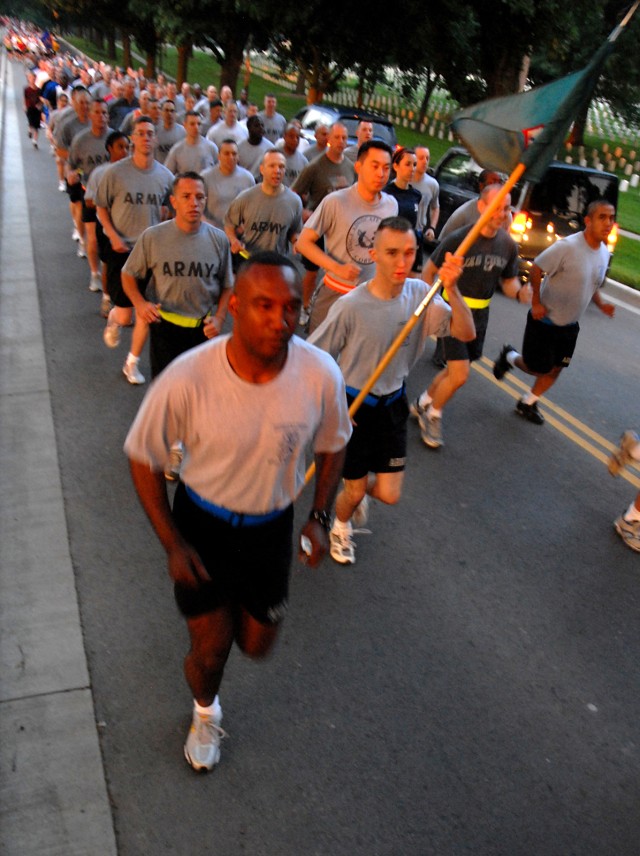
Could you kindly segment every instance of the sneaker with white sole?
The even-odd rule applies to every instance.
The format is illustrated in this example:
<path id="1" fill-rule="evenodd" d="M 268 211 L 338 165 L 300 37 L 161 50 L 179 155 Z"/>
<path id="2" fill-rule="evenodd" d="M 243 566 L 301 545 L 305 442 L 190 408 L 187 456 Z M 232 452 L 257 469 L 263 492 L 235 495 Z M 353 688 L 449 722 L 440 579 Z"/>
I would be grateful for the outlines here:
<path id="1" fill-rule="evenodd" d="M 164 473 L 166 481 L 177 481 L 180 476 L 180 471 L 183 458 L 182 446 L 175 446 L 171 448 L 169 458 Z"/>
<path id="2" fill-rule="evenodd" d="M 199 714 L 194 707 L 192 722 L 184 747 L 184 754 L 187 761 L 194 770 L 201 771 L 209 771 L 220 761 L 220 741 L 227 736 L 225 731 L 221 728 L 222 712 L 217 696 L 215 697 L 213 715 Z"/>
<path id="3" fill-rule="evenodd" d="M 532 422 L 534 424 L 540 425 L 544 424 L 545 419 L 538 407 L 537 401 L 530 404 L 525 403 L 521 398 L 517 403 L 515 409 L 517 413 L 528 421 Z"/>
<path id="4" fill-rule="evenodd" d="M 504 377 L 512 368 L 511 364 L 507 361 L 507 356 L 510 351 L 515 350 L 511 344 L 504 344 L 500 353 L 494 362 L 493 371 L 494 377 L 498 380 L 502 380 Z"/>
<path id="5" fill-rule="evenodd" d="M 65 180 L 60 180 L 58 184 L 58 191 L 61 192 L 65 192 L 66 190 L 66 185 L 64 181 Z"/>
<path id="6" fill-rule="evenodd" d="M 630 463 L 635 460 L 632 453 L 640 442 L 640 437 L 633 431 L 626 431 L 621 437 L 618 448 L 612 454 L 608 462 L 608 470 L 613 477 L 617 477 L 622 469 Z"/>
<path id="7" fill-rule="evenodd" d="M 84 242 L 81 239 L 78 243 L 78 245 L 76 254 L 78 258 L 86 258 L 87 256 Z"/>
<path id="8" fill-rule="evenodd" d="M 421 437 L 424 443 L 430 448 L 436 449 L 443 445 L 442 432 L 442 419 L 438 416 L 428 416 L 426 412 L 419 416 L 419 422 Z"/>
<path id="9" fill-rule="evenodd" d="M 353 541 L 351 531 L 341 532 L 331 529 L 329 534 L 330 536 L 330 557 L 340 564 L 354 564 L 356 560 L 355 557 L 355 545 Z"/>
<path id="10" fill-rule="evenodd" d="M 614 527 L 626 545 L 636 552 L 640 552 L 640 521 L 627 521 L 623 514 L 614 521 Z"/>
<path id="11" fill-rule="evenodd" d="M 364 526 L 368 521 L 370 506 L 370 498 L 368 494 L 365 494 L 353 513 L 351 519 L 352 524 L 357 528 Z"/>
<path id="12" fill-rule="evenodd" d="M 114 323 L 108 321 L 103 332 L 103 342 L 110 348 L 116 348 L 120 342 L 120 325 L 114 322 Z"/>
<path id="13" fill-rule="evenodd" d="M 418 397 L 413 401 L 412 401 L 409 407 L 410 415 L 417 419 L 419 419 L 422 415 L 426 414 L 429 405 L 424 406 L 420 404 L 420 397 Z"/>
<path id="14" fill-rule="evenodd" d="M 77 228 L 74 228 L 72 234 L 72 239 L 74 242 L 78 242 L 81 240 L 81 236 Z"/>
<path id="15" fill-rule="evenodd" d="M 90 292 L 97 293 L 102 291 L 102 279 L 100 274 L 91 274 L 89 286 L 88 287 Z"/>
<path id="16" fill-rule="evenodd" d="M 125 361 L 122 371 L 128 382 L 133 385 L 140 385 L 145 383 L 145 378 L 140 371 L 137 362 Z"/>
<path id="17" fill-rule="evenodd" d="M 100 309 L 100 314 L 103 318 L 107 319 L 111 310 L 112 306 L 111 301 L 108 295 L 103 293 L 101 300 Z"/>

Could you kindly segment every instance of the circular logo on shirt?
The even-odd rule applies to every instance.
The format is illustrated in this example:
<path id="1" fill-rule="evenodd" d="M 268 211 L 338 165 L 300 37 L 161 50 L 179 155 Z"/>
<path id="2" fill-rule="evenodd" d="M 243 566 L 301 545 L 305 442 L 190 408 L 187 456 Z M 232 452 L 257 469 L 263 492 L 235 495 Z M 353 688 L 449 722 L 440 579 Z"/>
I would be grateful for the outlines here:
<path id="1" fill-rule="evenodd" d="M 372 263 L 369 251 L 374 245 L 374 237 L 380 222 L 380 217 L 368 214 L 360 217 L 353 222 L 347 234 L 346 243 L 347 252 L 352 260 L 359 265 L 367 265 Z"/>

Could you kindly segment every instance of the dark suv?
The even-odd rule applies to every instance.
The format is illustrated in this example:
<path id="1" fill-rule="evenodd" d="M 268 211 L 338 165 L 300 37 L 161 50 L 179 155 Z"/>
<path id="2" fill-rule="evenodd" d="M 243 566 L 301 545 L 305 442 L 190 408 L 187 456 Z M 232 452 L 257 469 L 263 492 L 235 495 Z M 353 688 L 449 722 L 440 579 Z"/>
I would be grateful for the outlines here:
<path id="1" fill-rule="evenodd" d="M 559 239 L 581 230 L 584 226 L 584 217 L 589 203 L 599 197 L 605 198 L 617 209 L 619 179 L 615 174 L 553 160 L 541 181 L 536 184 L 521 182 L 511 191 L 514 213 L 511 234 L 519 245 L 521 277 L 526 280 L 534 258 L 545 248 Z M 478 178 L 481 168 L 464 148 L 455 147 L 446 152 L 435 168 L 435 176 L 440 186 L 440 209 L 439 228 L 443 225 L 454 210 L 462 204 L 478 195 Z M 617 227 L 609 238 L 609 249 L 612 253 L 617 237 Z"/>
<path id="2" fill-rule="evenodd" d="M 302 128 L 301 135 L 309 140 L 314 141 L 314 129 L 319 122 L 329 126 L 338 121 L 345 125 L 348 131 L 349 145 L 356 144 L 356 131 L 358 123 L 363 120 L 373 123 L 373 137 L 389 144 L 394 150 L 397 146 L 397 139 L 394 126 L 385 116 L 372 112 L 344 106 L 337 106 L 321 103 L 309 105 L 300 110 L 294 118 L 301 122 Z"/>

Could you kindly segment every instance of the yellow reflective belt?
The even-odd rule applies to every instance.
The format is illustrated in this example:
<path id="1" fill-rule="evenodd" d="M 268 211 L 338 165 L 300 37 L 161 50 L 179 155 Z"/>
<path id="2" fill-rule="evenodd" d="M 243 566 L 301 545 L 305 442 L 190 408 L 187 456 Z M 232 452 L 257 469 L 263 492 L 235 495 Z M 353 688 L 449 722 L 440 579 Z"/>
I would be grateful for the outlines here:
<path id="1" fill-rule="evenodd" d="M 472 309 L 480 309 L 487 308 L 490 304 L 492 298 L 484 299 L 479 299 L 463 296 L 464 302 Z M 449 303 L 448 293 L 446 289 L 443 289 L 442 294 L 443 298 Z"/>
<path id="2" fill-rule="evenodd" d="M 162 319 L 175 325 L 186 328 L 196 328 L 202 325 L 202 318 L 191 318 L 175 313 L 167 312 L 159 308 L 159 313 Z"/>

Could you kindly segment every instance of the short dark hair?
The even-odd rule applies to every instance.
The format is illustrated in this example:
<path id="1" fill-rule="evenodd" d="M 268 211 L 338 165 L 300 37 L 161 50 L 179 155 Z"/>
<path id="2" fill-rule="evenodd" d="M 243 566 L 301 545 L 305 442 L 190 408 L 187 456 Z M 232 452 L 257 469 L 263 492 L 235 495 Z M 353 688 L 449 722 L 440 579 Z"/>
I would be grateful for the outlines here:
<path id="1" fill-rule="evenodd" d="M 134 119 L 133 126 L 136 127 L 141 124 L 146 123 L 153 125 L 155 129 L 155 124 L 152 118 L 145 115 L 141 115 Z"/>
<path id="2" fill-rule="evenodd" d="M 263 250 L 254 253 L 246 260 L 242 262 L 237 271 L 237 277 L 247 274 L 253 266 L 258 265 L 277 267 L 285 267 L 291 269 L 294 273 L 297 282 L 301 284 L 301 275 L 299 269 L 293 261 L 287 256 L 274 251 Z"/>
<path id="3" fill-rule="evenodd" d="M 596 209 L 602 206 L 608 206 L 613 207 L 615 212 L 615 207 L 612 202 L 602 197 L 598 197 L 590 202 L 587 207 L 586 211 L 585 216 L 592 217 Z"/>
<path id="4" fill-rule="evenodd" d="M 387 152 L 390 157 L 390 161 L 393 157 L 393 150 L 388 144 L 380 140 L 372 139 L 365 142 L 359 147 L 357 155 L 357 160 L 361 162 L 364 161 L 369 150 L 374 149 L 378 149 Z"/>
<path id="5" fill-rule="evenodd" d="M 415 150 L 412 148 L 401 147 L 397 148 L 392 157 L 392 163 L 397 166 L 402 160 L 403 157 L 408 154 L 411 155 L 415 155 Z"/>
<path id="6" fill-rule="evenodd" d="M 110 133 L 107 137 L 105 143 L 105 147 L 107 151 L 112 148 L 119 139 L 123 138 L 128 140 L 128 136 L 121 131 L 115 130 Z"/>
<path id="7" fill-rule="evenodd" d="M 191 116 L 196 116 L 199 120 L 203 120 L 201 115 L 198 111 L 192 110 L 188 110 L 185 114 L 185 119 Z"/>
<path id="8" fill-rule="evenodd" d="M 406 218 L 399 216 L 395 216 L 391 217 L 388 217 L 381 220 L 376 231 L 376 235 L 386 229 L 399 232 L 413 232 L 413 228 L 410 222 Z"/>
<path id="9" fill-rule="evenodd" d="M 171 194 L 175 195 L 176 190 L 177 186 L 181 180 L 192 180 L 201 182 L 204 186 L 204 180 L 200 174 L 194 171 L 184 171 L 176 174 L 173 180 L 171 188 Z"/>

